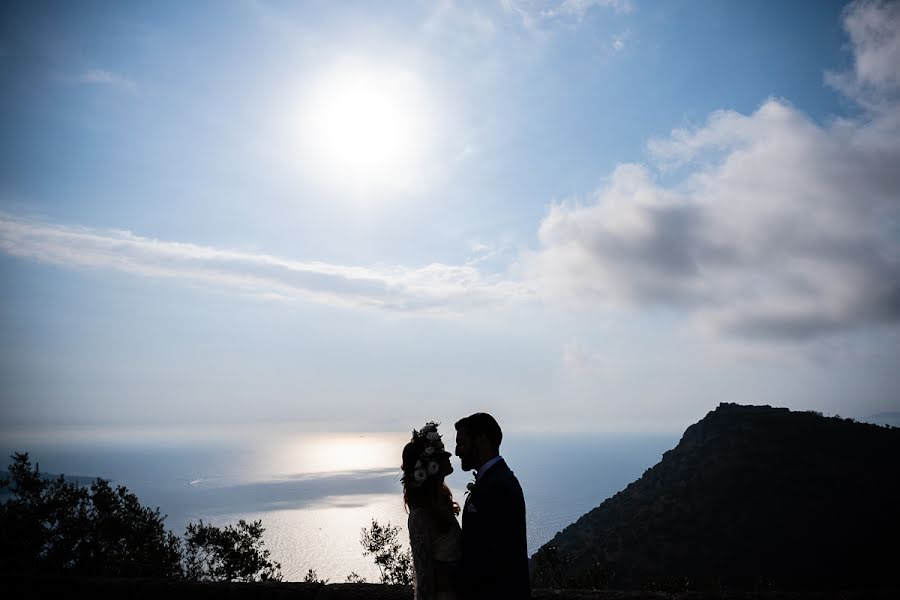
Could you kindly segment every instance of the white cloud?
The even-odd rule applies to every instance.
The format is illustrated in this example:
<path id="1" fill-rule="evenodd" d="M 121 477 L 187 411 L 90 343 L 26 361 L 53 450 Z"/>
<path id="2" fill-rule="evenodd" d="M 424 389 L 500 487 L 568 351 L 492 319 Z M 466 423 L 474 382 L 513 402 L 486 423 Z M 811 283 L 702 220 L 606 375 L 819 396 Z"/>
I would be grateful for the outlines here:
<path id="1" fill-rule="evenodd" d="M 618 53 L 622 51 L 626 48 L 626 43 L 631 36 L 630 32 L 624 31 L 612 36 L 609 46 L 610 53 Z"/>
<path id="2" fill-rule="evenodd" d="M 433 9 L 423 26 L 424 31 L 433 33 L 447 28 L 460 35 L 468 35 L 474 33 L 479 36 L 491 38 L 498 30 L 491 17 L 478 10 L 477 6 L 473 8 L 460 6 L 449 0 L 442 0 L 434 5 Z"/>
<path id="3" fill-rule="evenodd" d="M 852 5 L 846 14 L 845 25 L 855 49 L 855 72 L 859 81 L 875 86 L 889 86 L 893 88 L 900 86 L 900 38 L 897 34 L 900 29 L 900 2 L 877 2 L 867 1 Z"/>
<path id="4" fill-rule="evenodd" d="M 589 11 L 595 8 L 602 8 L 611 9 L 621 12 L 629 12 L 633 9 L 630 0 L 564 0 L 542 11 L 542 16 L 551 18 L 564 16 L 577 18 L 576 19 L 581 21 Z"/>
<path id="5" fill-rule="evenodd" d="M 435 263 L 419 268 L 396 266 L 373 268 L 336 265 L 319 262 L 301 262 L 268 255 L 226 250 L 185 243 L 163 241 L 142 237 L 120 230 L 97 230 L 36 222 L 0 215 L 0 250 L 10 255 L 68 267 L 109 269 L 142 276 L 170 278 L 249 294 L 268 299 L 309 301 L 356 308 L 365 307 L 391 311 L 442 315 L 496 306 L 527 297 L 531 294 L 521 285 L 479 272 L 473 265 L 456 266 Z"/>
<path id="6" fill-rule="evenodd" d="M 884 101 L 897 82 L 882 68 L 900 38 L 900 28 L 880 29 L 885 12 L 897 12 L 879 3 L 854 4 L 844 15 L 856 55 L 856 72 L 845 79 L 863 82 L 880 103 L 857 120 L 842 119 L 821 127 L 782 99 L 769 99 L 750 115 L 720 110 L 698 128 L 674 131 L 669 137 L 649 143 L 656 165 L 621 164 L 586 203 L 570 202 L 553 205 L 539 228 L 540 250 L 527 259 L 528 272 L 551 293 L 577 298 L 586 303 L 603 302 L 627 306 L 662 305 L 689 313 L 702 327 L 720 334 L 767 339 L 805 339 L 867 325 L 900 323 L 900 140 L 900 103 Z M 661 184 L 656 171 L 678 179 L 675 184 Z"/>
<path id="7" fill-rule="evenodd" d="M 490 252 L 492 249 L 491 245 L 483 243 L 477 241 L 473 241 L 470 245 L 471 252 L 475 254 L 484 254 Z"/>
<path id="8" fill-rule="evenodd" d="M 75 79 L 78 83 L 108 85 L 118 89 L 130 92 L 135 92 L 137 88 L 136 84 L 131 80 L 121 75 L 105 70 L 93 68 L 87 70 L 76 77 Z"/>
<path id="9" fill-rule="evenodd" d="M 593 9 L 606 9 L 621 13 L 629 13 L 632 9 L 632 3 L 628 0 L 566 0 L 550 2 L 536 2 L 532 0 L 501 0 L 501 4 L 506 12 L 517 15 L 520 19 L 524 28 L 534 33 L 539 33 L 541 22 L 549 22 L 559 20 L 580 23 Z"/>
<path id="10" fill-rule="evenodd" d="M 525 29 L 534 33 L 538 33 L 537 23 L 537 19 L 532 8 L 526 5 L 526 3 L 515 0 L 501 0 L 501 4 L 504 10 L 509 13 L 513 13 L 517 15 L 521 21 L 522 25 Z"/>
<path id="11" fill-rule="evenodd" d="M 844 27 L 849 35 L 854 52 L 854 70 L 849 73 L 827 73 L 827 81 L 843 92 L 871 108 L 876 107 L 887 99 L 897 100 L 897 94 L 900 89 L 900 36 L 900 2 L 887 2 L 866 0 L 849 5 L 844 12 Z"/>
<path id="12" fill-rule="evenodd" d="M 588 350 L 578 341 L 570 341 L 564 345 L 563 354 L 563 364 L 569 374 L 578 376 L 585 375 L 596 375 L 603 372 L 607 367 L 612 358 L 599 352 L 592 352 Z"/>

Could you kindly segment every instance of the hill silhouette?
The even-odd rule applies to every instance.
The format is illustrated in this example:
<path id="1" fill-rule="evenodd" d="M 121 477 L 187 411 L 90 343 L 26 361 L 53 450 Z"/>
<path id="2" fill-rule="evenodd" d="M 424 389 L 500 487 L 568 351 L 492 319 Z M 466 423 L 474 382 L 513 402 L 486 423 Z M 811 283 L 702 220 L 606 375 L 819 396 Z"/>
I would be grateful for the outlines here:
<path id="1" fill-rule="evenodd" d="M 791 412 L 786 408 L 723 404 L 686 430 L 678 445 L 637 480 L 556 535 L 533 556 L 535 587 L 646 589 L 818 589 L 896 587 L 896 565 L 900 563 L 900 468 L 900 430 L 807 412 Z"/>

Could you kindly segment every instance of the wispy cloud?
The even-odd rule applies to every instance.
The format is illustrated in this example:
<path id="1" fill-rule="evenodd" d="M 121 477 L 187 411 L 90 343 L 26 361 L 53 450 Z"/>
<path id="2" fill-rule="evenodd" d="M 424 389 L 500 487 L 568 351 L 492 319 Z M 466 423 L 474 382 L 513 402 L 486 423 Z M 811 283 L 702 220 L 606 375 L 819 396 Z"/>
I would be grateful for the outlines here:
<path id="1" fill-rule="evenodd" d="M 540 33 L 542 24 L 561 21 L 580 23 L 585 19 L 590 12 L 596 9 L 605 9 L 620 13 L 629 13 L 632 9 L 632 3 L 628 0 L 566 0 L 550 2 L 536 2 L 532 0 L 501 0 L 501 5 L 506 12 L 517 16 L 520 20 L 523 28 L 534 33 Z"/>
<path id="2" fill-rule="evenodd" d="M 633 7 L 630 0 L 563 0 L 565 1 L 555 3 L 548 8 L 543 9 L 540 14 L 545 18 L 568 17 L 573 17 L 581 21 L 589 11 L 598 8 L 610 9 L 620 12 L 630 12 Z"/>
<path id="3" fill-rule="evenodd" d="M 133 93 L 137 91 L 137 86 L 135 82 L 125 76 L 101 69 L 93 68 L 85 71 L 74 78 L 75 82 L 85 84 L 107 85 L 120 90 Z"/>
<path id="4" fill-rule="evenodd" d="M 447 28 L 458 34 L 470 36 L 474 34 L 481 37 L 493 37 L 497 32 L 497 27 L 491 17 L 480 10 L 477 4 L 473 7 L 460 6 L 450 0 L 445 0 L 436 3 L 423 25 L 423 29 L 427 32 L 434 33 Z"/>
<path id="5" fill-rule="evenodd" d="M 602 302 L 638 307 L 661 305 L 691 314 L 704 328 L 722 335 L 771 340 L 803 340 L 863 326 L 900 323 L 900 102 L 892 94 L 897 82 L 882 71 L 883 60 L 865 57 L 871 52 L 881 58 L 900 41 L 900 27 L 881 28 L 884 4 L 865 2 L 854 4 L 844 16 L 857 58 L 855 72 L 846 75 L 847 80 L 867 83 L 855 90 L 879 101 L 862 103 L 877 108 L 854 120 L 838 120 L 823 127 L 783 100 L 769 99 L 749 116 L 732 111 L 716 111 L 701 127 L 673 131 L 670 136 L 649 143 L 656 165 L 621 164 L 587 202 L 569 202 L 553 205 L 538 231 L 542 248 L 528 259 L 528 268 L 544 289 L 591 303 Z M 675 184 L 660 184 L 657 171 L 679 179 Z M 873 25 L 858 29 L 859 22 Z"/>
<path id="6" fill-rule="evenodd" d="M 621 52 L 626 49 L 626 44 L 629 39 L 631 35 L 629 31 L 625 31 L 616 34 L 612 36 L 609 46 L 611 53 L 617 53 Z"/>
<path id="7" fill-rule="evenodd" d="M 356 308 L 364 307 L 391 311 L 441 315 L 497 306 L 529 297 L 530 293 L 525 286 L 494 276 L 485 276 L 473 264 L 459 265 L 431 264 L 417 268 L 403 266 L 361 267 L 291 260 L 270 255 L 219 249 L 187 243 L 164 241 L 138 236 L 124 230 L 99 230 L 38 222 L 0 214 L 0 250 L 10 255 L 56 265 L 79 268 L 109 269 L 141 276 L 168 278 L 279 300 L 300 300 Z"/>
<path id="8" fill-rule="evenodd" d="M 604 374 L 608 375 L 618 369 L 617 361 L 618 357 L 614 354 L 592 351 L 584 347 L 582 343 L 572 339 L 564 347 L 562 357 L 563 365 L 569 374 L 574 376 Z"/>
<path id="9" fill-rule="evenodd" d="M 538 32 L 537 22 L 539 17 L 531 7 L 527 6 L 522 2 L 518 0 L 501 0 L 501 5 L 505 12 L 515 15 L 520 19 L 523 28 L 534 33 Z"/>

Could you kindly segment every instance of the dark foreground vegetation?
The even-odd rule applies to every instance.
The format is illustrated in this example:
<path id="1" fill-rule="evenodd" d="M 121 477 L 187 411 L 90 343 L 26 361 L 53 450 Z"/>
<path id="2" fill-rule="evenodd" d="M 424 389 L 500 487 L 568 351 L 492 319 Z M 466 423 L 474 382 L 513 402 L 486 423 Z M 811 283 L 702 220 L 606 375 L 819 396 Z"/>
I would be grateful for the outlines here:
<path id="1" fill-rule="evenodd" d="M 88 487 L 61 476 L 50 480 L 40 473 L 38 465 L 32 466 L 27 453 L 15 453 L 9 468 L 9 479 L 2 482 L 3 487 L 11 487 L 10 497 L 0 505 L 0 573 L 21 576 L 160 577 L 198 581 L 256 581 L 281 580 L 280 565 L 272 560 L 262 541 L 263 528 L 260 521 L 249 523 L 243 520 L 223 528 L 201 522 L 188 524 L 183 540 L 164 528 L 164 517 L 158 511 L 143 506 L 135 495 L 122 486 L 112 487 L 108 481 L 96 479 Z"/>
<path id="2" fill-rule="evenodd" d="M 175 579 L 155 579 L 135 578 L 121 579 L 73 578 L 26 578 L 13 576 L 4 582 L 4 587 L 16 597 L 34 593 L 37 597 L 84 597 L 96 600 L 103 598 L 151 600 L 173 597 L 189 597 L 194 599 L 219 598 L 247 600 L 272 600 L 281 599 L 302 600 L 409 600 L 414 596 L 410 586 L 377 584 L 330 584 L 271 582 L 251 583 L 198 583 Z M 896 590 L 848 590 L 825 592 L 753 592 L 745 591 L 665 592 L 602 590 L 597 591 L 535 589 L 532 594 L 533 600 L 897 600 Z"/>
<path id="3" fill-rule="evenodd" d="M 724 404 L 685 431 L 680 443 L 639 479 L 558 534 L 532 557 L 534 599 L 585 599 L 694 598 L 897 599 L 896 565 L 900 563 L 900 468 L 900 428 L 886 428 L 813 413 L 793 413 L 785 409 Z M 411 598 L 410 557 L 399 528 L 374 522 L 362 532 L 360 543 L 379 569 L 381 584 L 367 583 L 353 572 L 342 582 L 322 581 L 312 569 L 301 583 L 286 583 L 264 545 L 261 521 L 217 527 L 202 522 L 189 524 L 182 538 L 166 530 L 160 511 L 146 508 L 125 488 L 99 479 L 89 482 L 42 475 L 26 454 L 16 453 L 9 468 L 5 501 L 0 502 L 0 572 L 8 589 L 40 595 L 85 594 L 89 597 L 158 598 L 168 593 L 205 597 L 373 598 L 378 599 Z"/>
<path id="4" fill-rule="evenodd" d="M 130 585 L 123 578 L 148 582 L 157 581 L 157 586 L 221 582 L 278 582 L 282 580 L 280 564 L 272 560 L 264 544 L 262 523 L 243 521 L 221 527 L 202 522 L 189 523 L 182 538 L 165 529 L 163 514 L 142 505 L 136 496 L 123 486 L 114 486 L 102 479 L 49 477 L 33 466 L 27 453 L 16 453 L 11 458 L 7 479 L 0 481 L 0 490 L 5 498 L 0 504 L 0 574 L 9 577 L 27 578 L 89 585 L 89 580 L 106 589 L 119 585 Z M 360 542 L 363 555 L 371 557 L 378 570 L 381 584 L 407 586 L 411 584 L 411 554 L 402 541 L 400 527 L 374 521 L 361 531 Z M 303 580 L 314 589 L 329 582 L 310 569 Z M 355 572 L 349 574 L 344 583 L 367 583 Z"/>

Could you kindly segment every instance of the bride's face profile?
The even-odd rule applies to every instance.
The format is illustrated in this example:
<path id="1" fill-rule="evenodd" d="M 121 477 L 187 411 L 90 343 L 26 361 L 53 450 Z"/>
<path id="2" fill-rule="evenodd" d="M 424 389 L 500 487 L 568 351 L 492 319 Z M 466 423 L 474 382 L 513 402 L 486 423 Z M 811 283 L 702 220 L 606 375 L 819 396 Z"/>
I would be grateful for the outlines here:
<path id="1" fill-rule="evenodd" d="M 454 469 L 450 461 L 451 453 L 444 451 L 441 455 L 439 462 L 440 468 L 439 472 L 441 476 L 446 476 L 454 472 Z"/>

